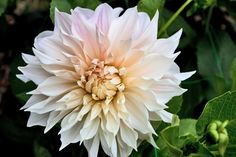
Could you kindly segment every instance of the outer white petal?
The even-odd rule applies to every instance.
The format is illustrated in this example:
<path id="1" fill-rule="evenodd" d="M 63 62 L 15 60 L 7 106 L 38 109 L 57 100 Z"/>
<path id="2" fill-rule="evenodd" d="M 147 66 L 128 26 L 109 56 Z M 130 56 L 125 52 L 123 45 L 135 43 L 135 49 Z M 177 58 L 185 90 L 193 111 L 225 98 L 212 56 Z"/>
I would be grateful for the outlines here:
<path id="1" fill-rule="evenodd" d="M 26 103 L 21 109 L 22 110 L 27 108 L 44 100 L 47 99 L 47 96 L 41 95 L 32 95 L 28 100 Z"/>
<path id="2" fill-rule="evenodd" d="M 39 114 L 31 112 L 27 123 L 27 127 L 35 126 L 37 125 L 42 126 L 46 126 L 48 117 L 49 117 L 49 113 L 41 114 Z"/>
<path id="3" fill-rule="evenodd" d="M 149 116 L 147 110 L 144 105 L 143 102 L 139 102 L 131 95 L 126 94 L 126 107 L 129 114 L 129 122 L 128 122 L 131 126 L 132 127 L 137 130 L 145 134 L 147 133 L 151 133 L 156 134 L 148 119 Z"/>
<path id="4" fill-rule="evenodd" d="M 120 131 L 120 135 L 122 140 L 129 146 L 133 148 L 137 151 L 137 143 L 138 135 L 136 131 L 134 131 L 130 126 L 129 127 L 127 123 L 121 122 Z"/>
<path id="5" fill-rule="evenodd" d="M 158 39 L 152 47 L 146 52 L 150 53 L 161 54 L 167 56 L 171 56 L 175 51 L 179 43 L 180 38 L 182 33 L 182 29 L 180 29 L 180 30 L 170 37 L 166 39 Z"/>
<path id="6" fill-rule="evenodd" d="M 41 67 L 37 65 L 27 64 L 29 65 L 27 65 L 24 67 L 18 67 L 18 68 L 24 75 L 24 76 L 30 80 L 32 80 L 36 85 L 37 83 L 37 85 L 41 83 L 46 79 L 52 75 L 47 72 Z"/>
<path id="7" fill-rule="evenodd" d="M 116 135 L 120 127 L 120 119 L 116 119 L 109 111 L 106 116 L 106 121 L 107 119 L 106 124 L 106 128 L 109 132 L 113 133 L 114 137 Z"/>
<path id="8" fill-rule="evenodd" d="M 25 63 L 30 64 L 37 64 L 37 65 L 41 63 L 39 61 L 38 58 L 35 57 L 35 56 L 23 53 L 22 52 L 22 57 L 25 62 Z"/>
<path id="9" fill-rule="evenodd" d="M 84 126 L 80 131 L 81 139 L 82 137 L 81 141 L 86 140 L 93 138 L 96 134 L 100 123 L 100 119 L 98 118 L 97 118 L 93 120 L 88 123 L 85 123 Z M 85 126 L 86 124 L 86 128 Z"/>
<path id="10" fill-rule="evenodd" d="M 97 133 L 96 136 L 93 138 L 89 140 L 85 140 L 84 143 L 85 146 L 88 152 L 88 156 L 91 157 L 97 157 L 99 146 L 100 141 L 99 140 L 99 136 Z"/>
<path id="11" fill-rule="evenodd" d="M 41 92 L 43 94 L 49 96 L 57 96 L 64 93 L 69 91 L 76 87 L 76 83 L 68 82 L 68 80 L 63 79 L 56 77 L 50 77 L 47 79 L 42 83 L 38 86 L 37 90 Z"/>
<path id="12" fill-rule="evenodd" d="M 152 43 L 156 41 L 157 32 L 158 28 L 158 21 L 159 13 L 157 10 L 151 22 L 142 30 L 142 34 L 139 34 L 141 35 L 137 37 L 137 40 L 134 40 L 134 42 L 132 46 L 135 48 L 141 49 L 144 50 L 142 49 L 147 49 Z M 139 17 L 139 21 L 141 18 L 144 19 L 144 17 Z M 142 20 L 139 22 L 143 22 Z M 141 26 L 136 26 L 139 27 Z"/>
<path id="13" fill-rule="evenodd" d="M 173 114 L 170 113 L 164 110 L 160 110 L 162 111 L 156 111 L 154 115 L 155 115 L 156 119 L 155 117 L 155 120 L 162 120 L 167 123 L 171 123 L 172 121 Z"/>
<path id="14" fill-rule="evenodd" d="M 76 143 L 80 141 L 81 139 L 80 133 L 79 133 L 82 127 L 83 123 L 78 123 L 80 122 L 76 123 L 76 125 L 75 125 L 70 129 L 66 131 L 60 133 L 61 137 L 60 139 L 62 144 L 61 145 L 60 149 L 58 150 L 61 150 L 71 143 Z"/>
<path id="15" fill-rule="evenodd" d="M 143 77 L 143 76 L 148 78 L 159 79 L 167 72 L 173 63 L 173 62 L 175 58 L 168 58 L 163 56 L 157 55 L 149 55 L 145 57 L 140 63 L 135 65 L 130 68 L 128 68 L 128 71 L 127 76 L 132 77 Z"/>
<path id="16" fill-rule="evenodd" d="M 155 95 L 158 101 L 162 102 L 163 103 L 167 103 L 172 97 L 181 95 L 187 90 L 180 87 L 179 86 L 179 85 L 172 81 L 168 79 L 164 79 L 162 80 L 156 81 L 155 85 L 154 83 L 152 89 L 155 93 Z"/>
<path id="17" fill-rule="evenodd" d="M 59 122 L 64 116 L 70 112 L 70 110 L 66 111 L 61 111 L 63 112 L 58 111 L 54 111 L 50 112 L 49 118 L 48 118 L 46 127 L 44 131 L 44 133 L 48 132 L 51 128 Z"/>

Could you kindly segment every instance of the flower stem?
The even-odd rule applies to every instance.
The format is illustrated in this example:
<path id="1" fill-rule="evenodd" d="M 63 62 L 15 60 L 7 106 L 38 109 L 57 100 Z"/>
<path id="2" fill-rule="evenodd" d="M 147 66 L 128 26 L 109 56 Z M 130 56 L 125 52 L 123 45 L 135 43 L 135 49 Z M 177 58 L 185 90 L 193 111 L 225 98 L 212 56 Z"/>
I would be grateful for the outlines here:
<path id="1" fill-rule="evenodd" d="M 158 36 L 162 35 L 166 29 L 170 26 L 180 13 L 184 10 L 187 5 L 188 7 L 188 3 L 189 4 L 194 0 L 187 0 L 174 14 L 161 29 L 158 34 Z"/>

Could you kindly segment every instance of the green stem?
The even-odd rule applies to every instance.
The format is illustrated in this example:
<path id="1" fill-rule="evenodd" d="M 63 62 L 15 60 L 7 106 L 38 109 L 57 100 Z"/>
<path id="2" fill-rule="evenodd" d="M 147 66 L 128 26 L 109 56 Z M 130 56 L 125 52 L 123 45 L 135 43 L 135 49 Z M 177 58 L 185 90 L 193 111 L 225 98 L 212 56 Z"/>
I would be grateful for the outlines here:
<path id="1" fill-rule="evenodd" d="M 189 5 L 193 0 L 187 0 L 174 14 L 161 29 L 158 34 L 158 36 L 162 35 L 166 29 L 170 26 L 177 17 L 185 8 L 185 7 Z"/>
<path id="2" fill-rule="evenodd" d="M 154 149 L 154 156 L 157 157 L 158 157 L 157 149 L 155 147 Z"/>
<path id="3" fill-rule="evenodd" d="M 209 31 L 209 27 L 212 15 L 212 14 L 215 4 L 211 6 L 209 10 L 207 18 L 206 27 L 205 31 L 208 33 Z"/>
<path id="4" fill-rule="evenodd" d="M 221 61 L 216 47 L 216 43 L 214 41 L 211 31 L 210 31 L 208 32 L 207 32 L 209 40 L 211 45 L 212 51 L 211 51 L 216 63 L 217 68 L 221 77 L 224 78 L 223 70 L 222 69 L 221 64 L 222 66 Z"/>

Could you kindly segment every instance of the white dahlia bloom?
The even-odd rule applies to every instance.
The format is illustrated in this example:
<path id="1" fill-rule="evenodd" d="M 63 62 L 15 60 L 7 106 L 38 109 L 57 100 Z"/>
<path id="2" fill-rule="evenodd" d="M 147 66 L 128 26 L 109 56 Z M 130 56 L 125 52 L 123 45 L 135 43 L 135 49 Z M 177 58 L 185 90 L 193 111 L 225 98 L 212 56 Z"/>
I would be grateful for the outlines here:
<path id="1" fill-rule="evenodd" d="M 107 155 L 115 157 L 124 157 L 129 155 L 133 149 L 137 150 L 137 146 L 141 141 L 146 140 L 156 147 L 152 134 L 156 135 L 150 121 L 158 121 L 171 122 L 172 114 L 164 110 L 169 107 L 165 105 L 172 97 L 180 95 L 187 90 L 179 87 L 180 82 L 191 76 L 195 72 L 180 73 L 179 67 L 174 61 L 179 54 L 174 52 L 178 45 L 182 30 L 167 39 L 156 39 L 157 33 L 158 11 L 152 20 L 143 12 L 138 12 L 136 7 L 128 9 L 121 15 L 122 9 L 118 8 L 113 9 L 107 4 L 102 4 L 97 7 L 95 11 L 78 7 L 71 11 L 71 14 L 61 12 L 56 9 L 55 14 L 55 27 L 53 31 L 45 31 L 39 34 L 35 39 L 33 51 L 34 55 L 22 54 L 22 56 L 27 65 L 18 69 L 24 74 L 17 75 L 23 82 L 32 81 L 38 86 L 35 90 L 28 93 L 32 95 L 23 108 L 31 113 L 28 121 L 27 126 L 32 126 L 36 125 L 45 126 L 45 133 L 60 121 L 61 128 L 60 133 L 62 143 L 60 149 L 62 149 L 71 143 L 75 143 L 79 142 L 84 144 L 88 152 L 89 156 L 97 157 L 98 149 L 100 144 Z"/>

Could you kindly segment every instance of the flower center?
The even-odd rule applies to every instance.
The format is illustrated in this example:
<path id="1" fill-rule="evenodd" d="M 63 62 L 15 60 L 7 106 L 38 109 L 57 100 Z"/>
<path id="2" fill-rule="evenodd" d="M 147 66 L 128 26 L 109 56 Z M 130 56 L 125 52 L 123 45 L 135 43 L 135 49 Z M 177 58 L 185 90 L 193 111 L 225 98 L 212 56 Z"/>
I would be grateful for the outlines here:
<path id="1" fill-rule="evenodd" d="M 91 66 L 85 71 L 84 75 L 81 76 L 80 80 L 77 81 L 77 83 L 80 87 L 84 89 L 89 93 L 90 93 L 93 99 L 96 100 L 103 100 L 106 102 L 105 103 L 109 104 L 118 91 L 122 91 L 125 89 L 125 85 L 122 82 L 122 76 L 126 73 L 126 69 L 124 68 L 117 69 L 116 67 L 109 65 L 105 65 L 104 61 L 100 61 L 96 59 L 95 58 L 92 62 Z"/>

